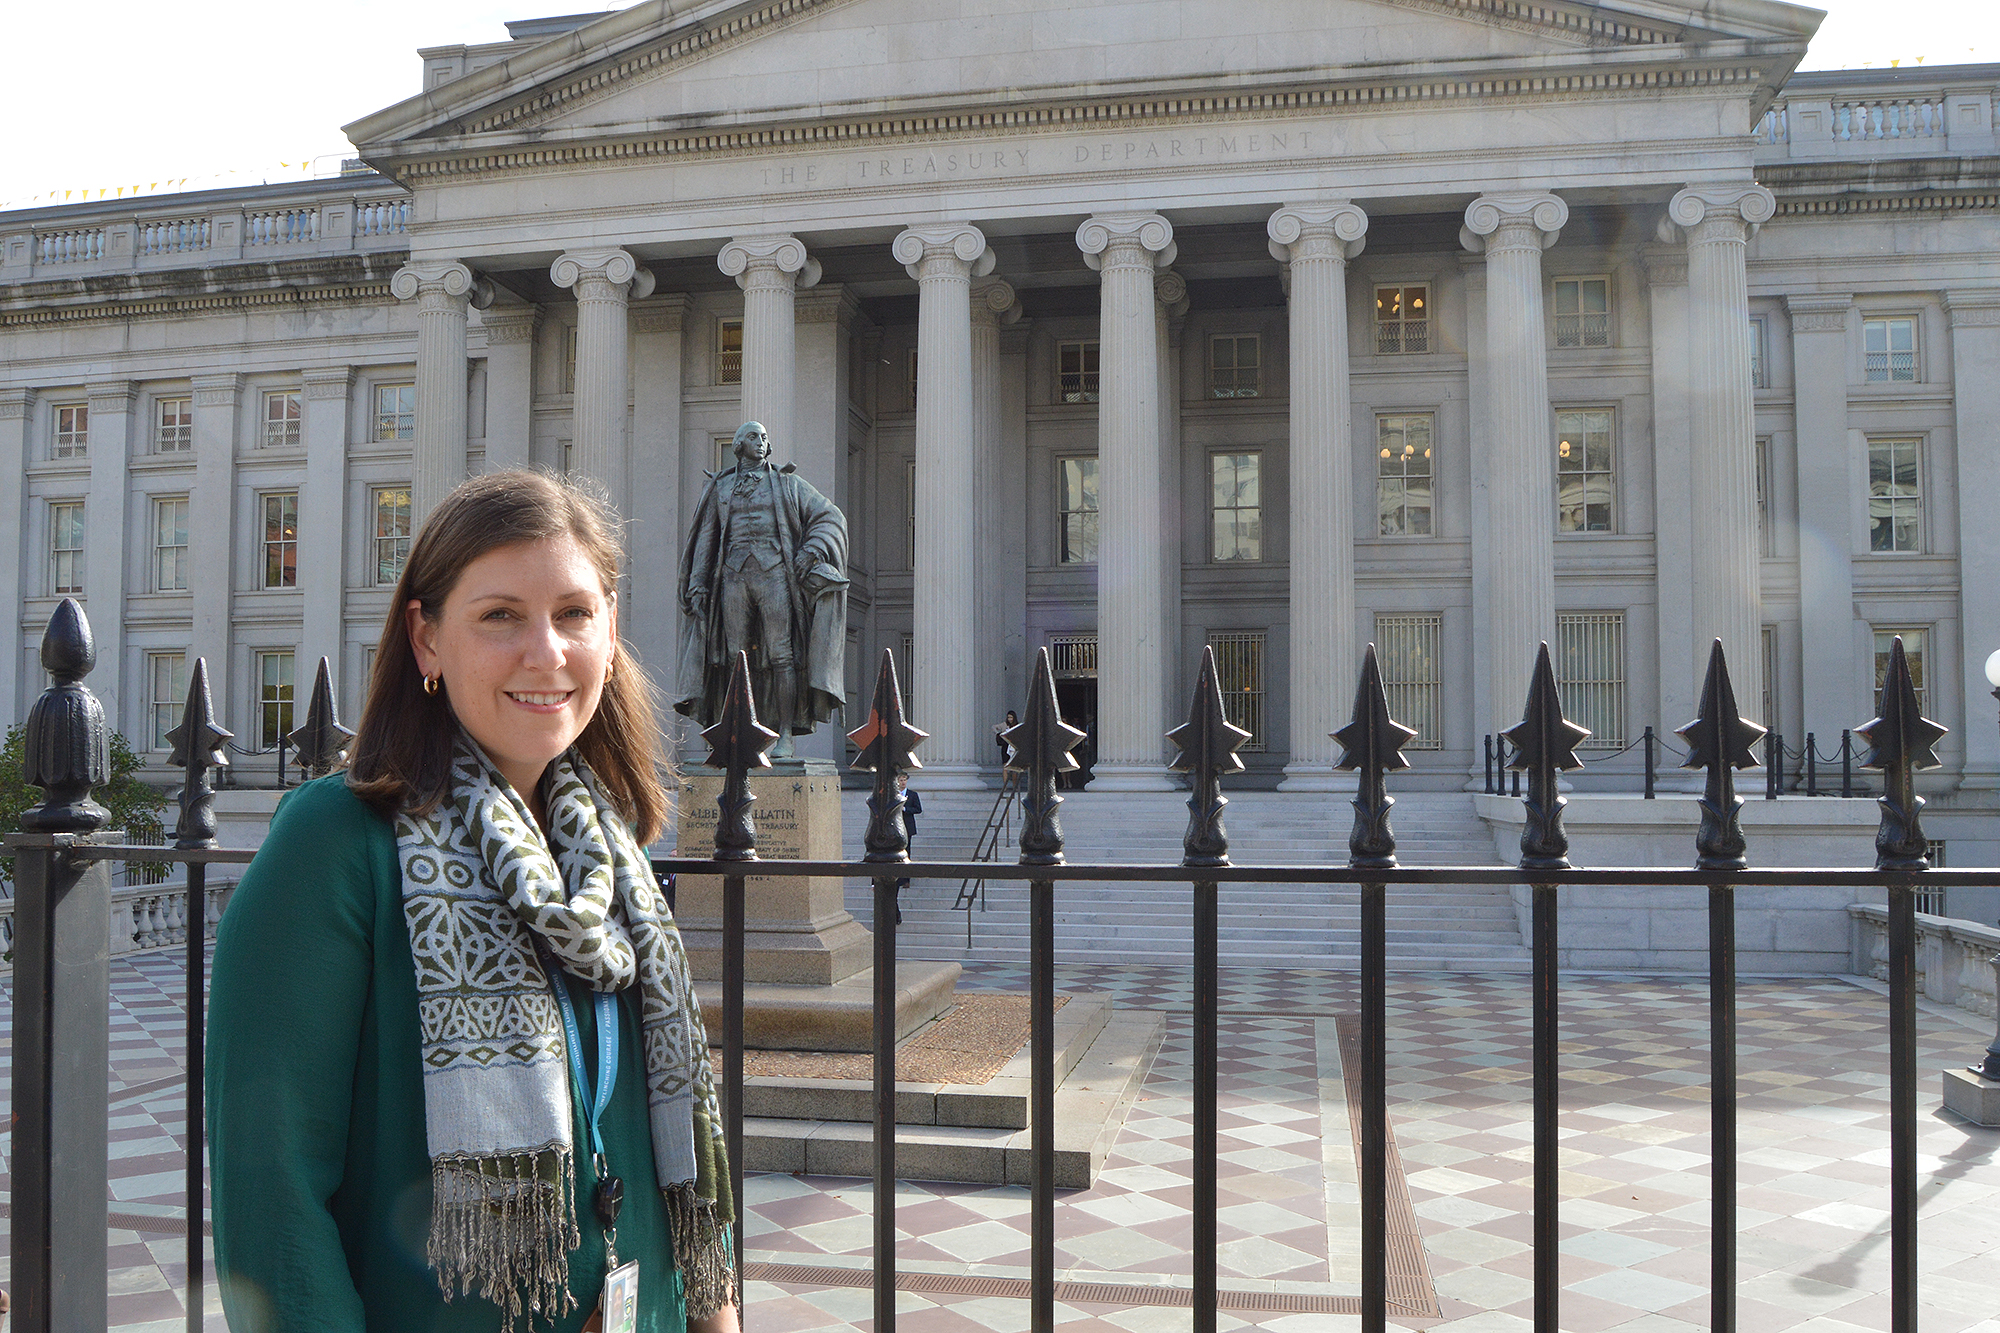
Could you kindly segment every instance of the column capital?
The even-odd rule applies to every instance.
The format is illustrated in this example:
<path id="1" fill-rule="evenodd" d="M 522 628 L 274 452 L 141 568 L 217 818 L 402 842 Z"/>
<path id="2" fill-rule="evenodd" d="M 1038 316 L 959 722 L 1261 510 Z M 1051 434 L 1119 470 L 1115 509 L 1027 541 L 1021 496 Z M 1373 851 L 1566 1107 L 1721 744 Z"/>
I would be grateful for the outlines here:
<path id="1" fill-rule="evenodd" d="M 1748 227 L 1748 234 L 1754 235 L 1757 227 L 1775 215 L 1775 199 L 1770 190 L 1752 182 L 1687 187 L 1677 193 L 1668 204 L 1667 219 L 1685 232 L 1705 222 L 1737 223 Z"/>
<path id="2" fill-rule="evenodd" d="M 1790 294 L 1784 298 L 1794 333 L 1844 333 L 1849 312 L 1853 304 L 1852 294 L 1816 294 Z"/>
<path id="3" fill-rule="evenodd" d="M 243 384 L 243 375 L 235 373 L 192 377 L 191 382 L 196 406 L 234 406 L 239 402 Z"/>
<path id="4" fill-rule="evenodd" d="M 1350 260 L 1364 249 L 1368 218 L 1364 211 L 1352 204 L 1342 201 L 1322 204 L 1289 204 L 1272 214 L 1267 223 L 1270 253 L 1279 263 L 1288 264 L 1298 259 L 1335 257 Z"/>
<path id="5" fill-rule="evenodd" d="M 630 252 L 618 247 L 566 251 L 551 264 L 550 278 L 558 287 L 577 290 L 581 298 L 585 293 L 584 284 L 599 282 L 621 290 L 612 294 L 640 300 L 652 293 L 654 281 L 651 271 L 641 268 Z"/>
<path id="6" fill-rule="evenodd" d="M 1075 238 L 1087 264 L 1094 270 L 1102 269 L 1106 253 L 1114 247 L 1137 252 L 1135 258 L 1143 256 L 1146 262 L 1162 267 L 1172 264 L 1177 253 L 1171 223 L 1160 214 L 1147 212 L 1119 212 L 1092 215 L 1079 228 Z"/>
<path id="7" fill-rule="evenodd" d="M 788 286 L 801 290 L 816 285 L 821 275 L 820 262 L 810 257 L 803 242 L 788 234 L 772 234 L 734 237 L 718 253 L 718 266 L 724 274 L 736 278 L 739 288 L 747 288 L 752 280 L 763 276 L 766 280 L 782 276 Z"/>
<path id="8" fill-rule="evenodd" d="M 390 279 L 391 292 L 401 301 L 425 295 L 440 295 L 451 298 L 461 298 L 474 308 L 484 309 L 494 299 L 494 290 L 491 284 L 476 275 L 464 264 L 454 261 L 405 263 Z"/>
<path id="9" fill-rule="evenodd" d="M 542 318 L 542 307 L 534 304 L 510 305 L 488 308 L 482 315 L 481 326 L 485 331 L 488 346 L 531 342 Z"/>
<path id="10" fill-rule="evenodd" d="M 2000 326 L 2000 290 L 1990 289 L 1966 290 L 1946 290 L 1942 299 L 1952 328 Z"/>
<path id="11" fill-rule="evenodd" d="M 942 265 L 941 271 L 948 274 L 961 267 L 967 277 L 982 277 L 992 272 L 997 261 L 979 228 L 964 223 L 919 224 L 904 230 L 892 242 L 892 253 L 913 279 L 920 279 L 934 261 Z"/>
<path id="12" fill-rule="evenodd" d="M 119 413 L 131 411 L 137 392 L 137 385 L 131 381 L 96 382 L 87 386 L 87 395 L 92 413 Z"/>
<path id="13" fill-rule="evenodd" d="M 1468 206 L 1460 236 L 1461 244 L 1468 250 L 1478 254 L 1507 239 L 1521 245 L 1526 239 L 1521 233 L 1535 233 L 1541 250 L 1554 246 L 1569 215 L 1568 205 L 1560 196 L 1545 192 L 1499 192 L 1480 196 Z M 1504 232 L 1514 234 L 1497 243 L 1487 240 Z"/>
<path id="14" fill-rule="evenodd" d="M 0 420 L 22 420 L 28 415 L 36 396 L 36 390 L 31 388 L 0 389 Z"/>
<path id="15" fill-rule="evenodd" d="M 1017 293 L 1010 283 L 998 277 L 985 277 L 974 282 L 971 292 L 971 313 L 973 322 L 996 325 L 1011 325 L 1023 316 Z"/>
<path id="16" fill-rule="evenodd" d="M 1165 269 L 1155 271 L 1154 288 L 1155 301 L 1170 317 L 1185 314 L 1189 304 L 1187 284 L 1181 274 Z"/>
<path id="17" fill-rule="evenodd" d="M 351 366 L 306 369 L 301 374 L 305 397 L 309 400 L 337 400 L 347 398 L 355 375 Z"/>

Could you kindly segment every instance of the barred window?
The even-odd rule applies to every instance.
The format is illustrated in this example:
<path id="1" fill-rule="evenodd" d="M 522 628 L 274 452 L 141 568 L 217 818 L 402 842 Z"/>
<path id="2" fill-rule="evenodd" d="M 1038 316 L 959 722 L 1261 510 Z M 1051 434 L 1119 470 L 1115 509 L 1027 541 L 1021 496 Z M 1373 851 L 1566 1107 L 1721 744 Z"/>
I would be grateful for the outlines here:
<path id="1" fill-rule="evenodd" d="M 1554 284 L 1554 311 L 1557 348 L 1608 347 L 1610 343 L 1609 278 L 1605 276 L 1557 278 Z"/>
<path id="2" fill-rule="evenodd" d="M 1060 678 L 1092 678 L 1098 674 L 1098 636 L 1093 633 L 1060 633 L 1049 635 L 1048 648 L 1050 653 L 1052 674 Z"/>
<path id="3" fill-rule="evenodd" d="M 1378 531 L 1381 536 L 1427 536 L 1433 534 L 1434 470 L 1433 462 L 1434 418 L 1430 413 L 1384 415 L 1377 418 Z"/>
<path id="4" fill-rule="evenodd" d="M 1215 561 L 1261 561 L 1261 452 L 1211 455 L 1212 487 L 1212 553 Z"/>
<path id="5" fill-rule="evenodd" d="M 1409 284 L 1396 286 L 1378 286 L 1375 290 L 1375 352 L 1383 355 L 1428 352 L 1430 315 L 1428 284 Z"/>
<path id="6" fill-rule="evenodd" d="M 258 743 L 261 751 L 273 751 L 278 749 L 293 728 L 294 654 L 290 651 L 268 651 L 256 653 L 258 684 Z"/>
<path id="7" fill-rule="evenodd" d="M 86 404 L 55 405 L 50 454 L 51 459 L 73 459 L 86 457 L 88 449 L 88 425 L 89 409 Z"/>
<path id="8" fill-rule="evenodd" d="M 1217 335 L 1210 339 L 1210 396 L 1217 399 L 1259 397 L 1261 382 L 1260 341 L 1258 335 Z"/>
<path id="9" fill-rule="evenodd" d="M 379 586 L 392 586 L 400 576 L 409 554 L 412 524 L 410 491 L 408 487 L 379 487 L 371 490 L 371 507 L 374 517 L 374 582 Z"/>
<path id="10" fill-rule="evenodd" d="M 1750 375 L 1753 388 L 1767 388 L 1765 346 L 1765 323 L 1763 319 L 1754 317 L 1748 320 L 1750 341 Z"/>
<path id="11" fill-rule="evenodd" d="M 159 592 L 183 591 L 187 589 L 189 499 L 183 496 L 156 498 L 153 503 L 155 550 L 153 590 Z"/>
<path id="12" fill-rule="evenodd" d="M 1265 690 L 1265 633 L 1258 632 L 1218 632 L 1210 635 L 1209 642 L 1215 654 L 1218 681 L 1227 718 L 1233 724 L 1249 732 L 1251 737 L 1239 748 L 1244 751 L 1264 751 L 1267 747 L 1264 714 Z"/>
<path id="13" fill-rule="evenodd" d="M 1923 627 L 1876 627 L 1873 631 L 1874 660 L 1873 693 L 1878 703 L 1886 679 L 1894 639 L 1901 637 L 1920 711 L 1927 715 L 1926 648 L 1927 630 Z"/>
<path id="14" fill-rule="evenodd" d="M 1440 749 L 1442 745 L 1440 668 L 1442 615 L 1436 614 L 1375 616 L 1375 640 L 1378 664 L 1392 718 L 1419 733 L 1405 748 Z"/>
<path id="15" fill-rule="evenodd" d="M 153 452 L 161 454 L 189 452 L 192 446 L 192 401 L 185 397 L 160 399 L 156 401 Z"/>
<path id="16" fill-rule="evenodd" d="M 413 439 L 416 404 L 416 389 L 414 384 L 386 384 L 376 386 L 376 409 L 373 427 L 373 438 L 377 443 Z"/>
<path id="17" fill-rule="evenodd" d="M 1916 320 L 1912 317 L 1865 319 L 1863 323 L 1865 382 L 1915 382 L 1918 377 L 1917 353 L 1915 339 Z"/>
<path id="18" fill-rule="evenodd" d="M 79 595 L 83 594 L 85 517 L 85 507 L 82 501 L 52 503 L 49 507 L 50 523 L 50 590 L 53 595 Z"/>
<path id="19" fill-rule="evenodd" d="M 1774 553 L 1772 527 L 1770 519 L 1769 437 L 1758 437 L 1755 441 L 1755 479 L 1759 548 L 1760 554 L 1767 556 Z"/>
<path id="20" fill-rule="evenodd" d="M 1923 550 L 1920 440 L 1909 439 L 1869 440 L 1869 506 L 1870 550 L 1878 552 L 1917 552 Z"/>
<path id="21" fill-rule="evenodd" d="M 741 384 L 743 375 L 743 340 L 744 320 L 740 319 L 723 319 L 718 322 L 716 384 Z"/>
<path id="22" fill-rule="evenodd" d="M 1099 401 L 1100 381 L 1099 351 L 1101 346 L 1097 340 L 1059 342 L 1058 347 L 1058 401 L 1065 403 L 1093 403 Z"/>
<path id="23" fill-rule="evenodd" d="M 1625 679 L 1623 646 L 1625 617 L 1622 612 L 1558 614 L 1556 675 L 1566 717 L 1592 732 L 1583 747 L 1618 749 L 1625 745 L 1624 708 Z"/>
<path id="24" fill-rule="evenodd" d="M 169 751 L 173 746 L 167 734 L 178 725 L 183 711 L 187 686 L 186 654 L 182 652 L 154 652 L 147 654 L 148 702 L 150 733 L 149 749 L 156 751 Z"/>
<path id="25" fill-rule="evenodd" d="M 263 587 L 268 589 L 297 587 L 298 492 L 273 492 L 261 496 L 263 527 Z"/>
<path id="26" fill-rule="evenodd" d="M 301 441 L 301 394 L 296 391 L 278 391 L 264 394 L 264 430 L 262 446 L 266 448 L 297 447 Z"/>
<path id="27" fill-rule="evenodd" d="M 1614 531 L 1615 484 L 1612 439 L 1613 412 L 1606 410 L 1557 412 L 1558 531 L 1564 533 Z"/>
<path id="28" fill-rule="evenodd" d="M 1095 564 L 1098 558 L 1099 488 L 1098 460 L 1094 457 L 1060 459 L 1059 498 L 1059 564 Z"/>

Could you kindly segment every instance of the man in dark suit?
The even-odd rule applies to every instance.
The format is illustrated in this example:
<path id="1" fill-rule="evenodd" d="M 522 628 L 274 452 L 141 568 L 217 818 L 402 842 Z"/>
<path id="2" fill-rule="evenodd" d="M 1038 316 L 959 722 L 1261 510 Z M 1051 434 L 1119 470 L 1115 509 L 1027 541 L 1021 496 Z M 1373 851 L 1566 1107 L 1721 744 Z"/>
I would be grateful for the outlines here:
<path id="1" fill-rule="evenodd" d="M 902 814 L 907 844 L 913 849 L 917 817 L 922 814 L 923 808 L 919 794 L 908 787 L 907 775 L 898 774 L 896 778 L 896 788 L 903 802 Z M 905 877 L 898 880 L 896 887 L 898 898 L 896 920 L 899 925 L 903 919 L 900 909 L 900 893 L 911 881 Z"/>

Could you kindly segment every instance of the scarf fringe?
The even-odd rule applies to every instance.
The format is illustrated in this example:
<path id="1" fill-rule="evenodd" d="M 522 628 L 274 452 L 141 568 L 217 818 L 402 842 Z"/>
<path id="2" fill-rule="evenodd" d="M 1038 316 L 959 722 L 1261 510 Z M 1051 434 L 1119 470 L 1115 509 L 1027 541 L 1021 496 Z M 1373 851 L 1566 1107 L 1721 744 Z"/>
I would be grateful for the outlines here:
<path id="1" fill-rule="evenodd" d="M 683 1183 L 663 1191 L 673 1235 L 674 1260 L 683 1277 L 688 1320 L 701 1320 L 732 1304 L 741 1309 L 740 1276 L 735 1267 L 733 1238 L 730 1225 L 719 1217 L 716 1203 L 700 1198 L 693 1183 Z"/>
<path id="2" fill-rule="evenodd" d="M 446 1301 L 475 1293 L 502 1309 L 504 1330 L 525 1329 L 529 1316 L 561 1316 L 576 1304 L 569 1288 L 568 1255 L 580 1242 L 575 1220 L 573 1156 L 569 1147 L 560 1146 L 501 1156 L 450 1155 L 433 1160 L 434 1205 L 427 1256 Z"/>

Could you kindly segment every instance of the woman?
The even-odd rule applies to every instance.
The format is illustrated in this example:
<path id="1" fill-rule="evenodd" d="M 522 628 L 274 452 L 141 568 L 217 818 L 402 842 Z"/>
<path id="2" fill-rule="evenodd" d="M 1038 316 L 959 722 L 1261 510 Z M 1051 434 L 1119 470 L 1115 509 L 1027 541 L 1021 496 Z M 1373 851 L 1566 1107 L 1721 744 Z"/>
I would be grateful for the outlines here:
<path id="1" fill-rule="evenodd" d="M 443 500 L 416 539 L 391 604 L 348 772 L 306 784 L 285 797 L 218 930 L 207 1045 L 216 1267 L 232 1331 L 596 1329 L 607 1283 L 619 1313 L 636 1274 L 640 1333 L 731 1333 L 737 1326 L 727 1176 L 704 1031 L 680 941 L 641 848 L 658 834 L 666 809 L 648 685 L 617 633 L 618 550 L 606 511 L 562 481 L 513 471 L 467 481 Z"/>

